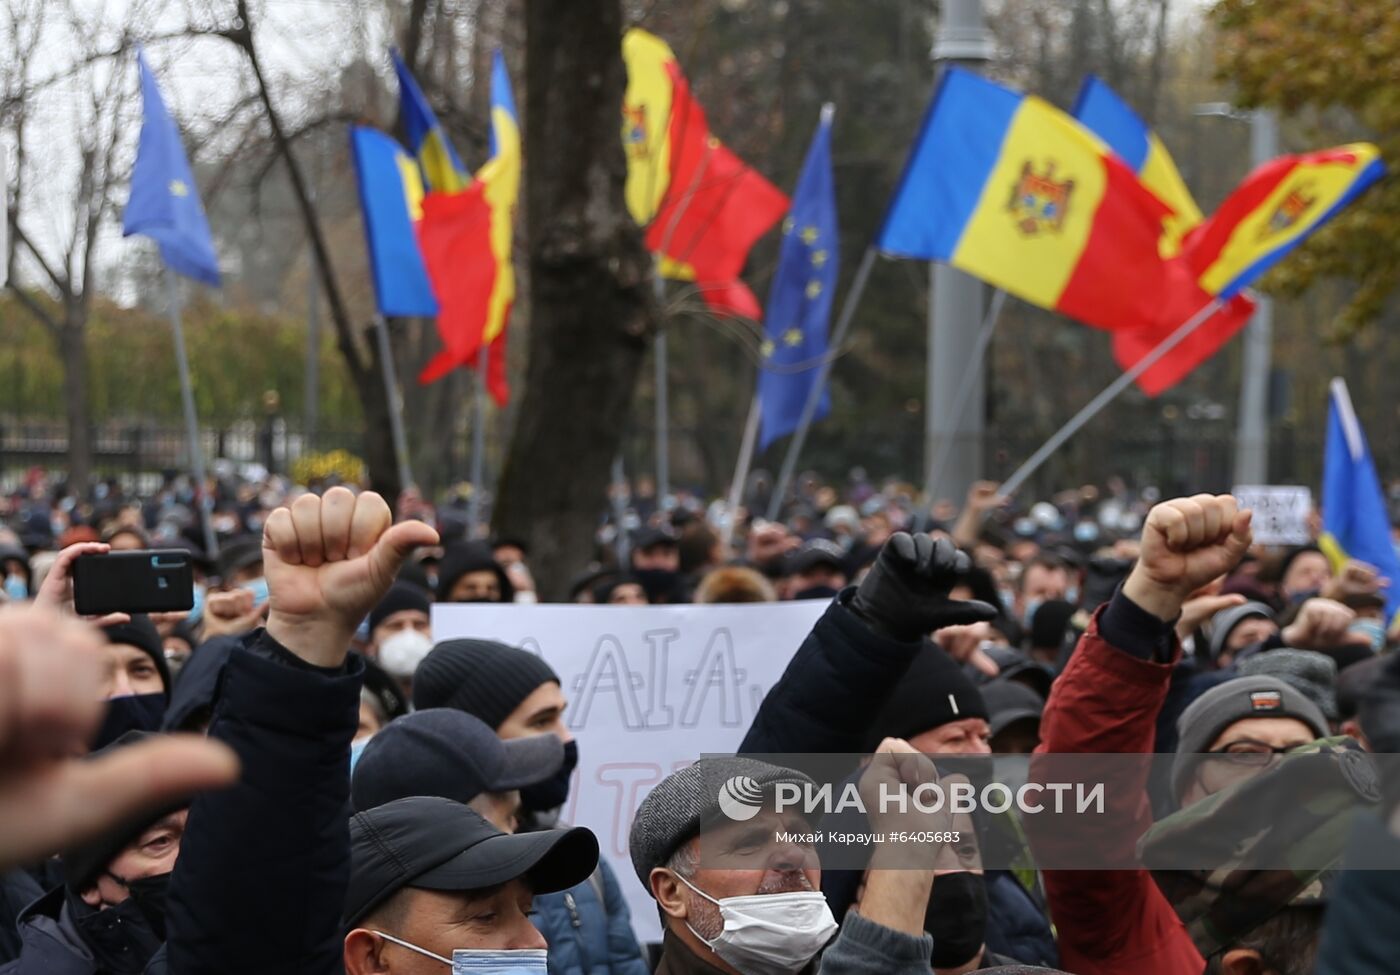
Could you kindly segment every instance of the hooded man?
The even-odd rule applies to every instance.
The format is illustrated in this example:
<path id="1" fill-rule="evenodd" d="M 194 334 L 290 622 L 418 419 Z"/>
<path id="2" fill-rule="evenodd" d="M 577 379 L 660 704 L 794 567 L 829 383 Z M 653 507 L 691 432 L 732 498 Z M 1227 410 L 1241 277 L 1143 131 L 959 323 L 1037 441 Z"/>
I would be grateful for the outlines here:
<path id="1" fill-rule="evenodd" d="M 413 682 L 415 708 L 453 708 L 475 716 L 506 742 L 549 735 L 562 744 L 564 760 L 550 776 L 519 788 L 524 828 L 555 822 L 567 798 L 578 759 L 578 745 L 563 719 L 566 702 L 558 675 L 539 656 L 494 641 L 465 639 L 440 642 L 421 664 Z M 609 971 L 643 974 L 636 967 L 642 960 L 630 931 L 630 915 L 611 867 L 603 860 L 593 878 L 569 890 L 539 898 L 540 926 L 553 950 L 552 971 L 568 971 L 571 959 L 578 958 L 577 968 L 586 969 L 583 931 L 600 929 L 628 933 L 608 940 L 608 956 L 591 960 L 598 965 L 609 964 Z"/>
<path id="2" fill-rule="evenodd" d="M 455 543 L 446 547 L 438 567 L 436 601 L 440 603 L 478 602 L 505 603 L 514 602 L 515 590 L 504 568 L 494 559 L 489 548 L 479 543 Z"/>
<path id="3" fill-rule="evenodd" d="M 117 824 L 89 842 L 66 850 L 62 858 L 64 883 L 41 897 L 19 916 L 18 925 L 22 947 L 18 959 L 0 970 L 8 975 L 129 975 L 143 972 L 165 938 L 165 890 L 179 853 L 187 815 L 186 803 L 141 815 Z M 145 733 L 131 730 L 92 756 L 101 757 L 148 737 Z"/>

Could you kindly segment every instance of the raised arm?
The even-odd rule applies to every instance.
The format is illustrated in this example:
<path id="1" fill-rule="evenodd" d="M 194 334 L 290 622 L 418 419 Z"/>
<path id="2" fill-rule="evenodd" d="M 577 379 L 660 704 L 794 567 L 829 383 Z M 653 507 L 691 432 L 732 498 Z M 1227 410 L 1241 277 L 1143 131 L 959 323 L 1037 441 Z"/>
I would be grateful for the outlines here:
<path id="1" fill-rule="evenodd" d="M 341 965 L 339 919 L 348 878 L 349 745 L 356 729 L 363 664 L 346 660 L 353 630 L 389 587 L 401 563 L 416 546 L 436 543 L 436 532 L 418 521 L 392 526 L 389 508 L 378 495 L 333 488 L 323 497 L 305 495 L 270 516 L 264 528 L 264 564 L 270 592 L 268 627 L 230 654 L 209 734 L 231 746 L 242 761 L 243 777 L 235 788 L 195 800 L 168 898 L 168 962 L 173 975 L 220 973 L 336 973 Z"/>

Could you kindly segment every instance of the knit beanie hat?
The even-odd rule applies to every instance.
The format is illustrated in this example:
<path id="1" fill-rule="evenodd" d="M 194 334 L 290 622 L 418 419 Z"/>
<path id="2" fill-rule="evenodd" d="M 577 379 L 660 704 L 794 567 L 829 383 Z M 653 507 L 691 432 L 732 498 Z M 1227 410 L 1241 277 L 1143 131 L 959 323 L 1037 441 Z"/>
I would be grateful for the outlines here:
<path id="1" fill-rule="evenodd" d="M 937 646 L 925 644 L 908 669 L 872 726 L 866 748 L 873 749 L 886 737 L 908 738 L 942 725 L 968 718 L 989 719 L 989 712 L 979 691 L 957 663 Z"/>
<path id="2" fill-rule="evenodd" d="M 368 619 L 368 626 L 371 633 L 387 618 L 399 612 L 409 610 L 417 610 L 427 614 L 431 611 L 430 597 L 422 588 L 409 582 L 397 581 L 389 590 L 381 601 L 370 613 Z"/>
<path id="3" fill-rule="evenodd" d="M 169 667 L 164 654 L 163 642 L 153 623 L 144 615 L 132 615 L 129 622 L 105 626 L 101 628 L 109 643 L 135 647 L 150 656 L 161 678 L 165 692 L 169 694 L 171 687 L 171 677 Z"/>
<path id="4" fill-rule="evenodd" d="M 1211 633 L 1209 645 L 1210 656 L 1212 660 L 1218 659 L 1224 651 L 1230 634 L 1240 623 L 1253 618 L 1261 618 L 1276 621 L 1275 615 L 1271 607 L 1262 602 L 1250 601 L 1238 606 L 1227 608 L 1216 613 L 1211 619 Z"/>
<path id="5" fill-rule="evenodd" d="M 548 682 L 561 683 L 554 670 L 537 655 L 496 641 L 477 639 L 458 639 L 438 643 L 417 668 L 413 682 L 413 703 L 416 710 L 448 706 L 475 715 L 494 730 L 537 688 Z"/>
<path id="6" fill-rule="evenodd" d="M 1263 675 L 1232 678 L 1208 690 L 1189 705 L 1178 719 L 1178 743 L 1171 773 L 1172 796 L 1178 803 L 1199 762 L 1199 754 L 1205 752 L 1222 731 L 1237 721 L 1249 718 L 1288 717 L 1302 721 L 1319 740 L 1330 733 L 1326 718 L 1316 704 L 1294 687 L 1275 677 Z"/>

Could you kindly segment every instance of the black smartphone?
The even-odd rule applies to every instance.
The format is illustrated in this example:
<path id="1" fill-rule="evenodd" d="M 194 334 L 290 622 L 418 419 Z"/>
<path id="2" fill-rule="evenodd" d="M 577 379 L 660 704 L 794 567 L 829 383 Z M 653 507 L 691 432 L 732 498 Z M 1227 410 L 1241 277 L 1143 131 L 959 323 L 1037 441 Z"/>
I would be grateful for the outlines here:
<path id="1" fill-rule="evenodd" d="M 180 549 L 123 551 L 81 556 L 73 563 L 72 576 L 75 611 L 81 615 L 102 615 L 115 612 L 142 613 L 187 611 L 193 607 L 193 576 L 189 553 Z"/>

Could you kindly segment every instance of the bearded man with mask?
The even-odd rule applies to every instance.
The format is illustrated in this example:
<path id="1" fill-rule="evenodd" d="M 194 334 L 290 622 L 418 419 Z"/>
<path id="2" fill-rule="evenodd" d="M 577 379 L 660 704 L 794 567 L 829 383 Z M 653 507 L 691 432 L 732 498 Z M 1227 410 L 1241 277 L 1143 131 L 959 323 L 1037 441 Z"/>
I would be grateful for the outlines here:
<path id="1" fill-rule="evenodd" d="M 683 586 L 680 568 L 679 537 L 667 527 L 649 527 L 640 530 L 633 536 L 630 556 L 631 574 L 641 585 L 650 604 L 670 604 L 689 602 Z"/>
<path id="2" fill-rule="evenodd" d="M 556 825 L 578 762 L 578 744 L 562 718 L 567 704 L 558 675 L 538 655 L 494 641 L 460 638 L 438 644 L 424 660 L 414 677 L 413 698 L 415 709 L 454 708 L 477 717 L 505 741 L 540 735 L 555 735 L 564 745 L 564 762 L 555 773 L 542 781 L 520 788 L 521 832 Z M 590 879 L 564 891 L 536 896 L 537 924 L 550 944 L 552 958 L 586 957 L 594 972 L 633 972 L 640 961 L 629 912 L 612 868 L 603 859 Z M 601 927 L 611 932 L 607 958 L 592 957 L 587 953 L 585 932 Z M 556 959 L 551 966 L 554 971 L 563 964 Z"/>

